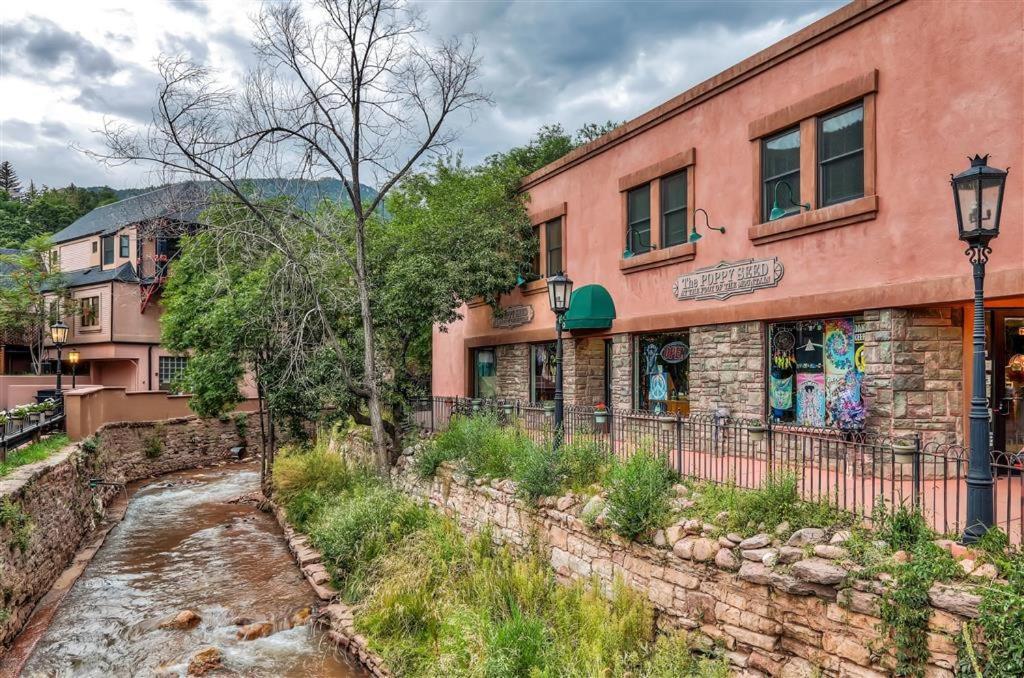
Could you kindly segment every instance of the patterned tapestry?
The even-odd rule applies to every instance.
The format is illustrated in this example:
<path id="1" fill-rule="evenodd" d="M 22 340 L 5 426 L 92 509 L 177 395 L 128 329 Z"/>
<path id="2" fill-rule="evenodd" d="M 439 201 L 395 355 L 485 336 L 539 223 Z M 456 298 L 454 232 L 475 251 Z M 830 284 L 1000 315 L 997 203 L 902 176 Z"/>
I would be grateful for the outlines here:
<path id="1" fill-rule="evenodd" d="M 826 402 L 825 379 L 824 375 L 820 373 L 798 373 L 796 380 L 796 420 L 799 425 L 815 427 L 824 427 L 826 422 Z"/>

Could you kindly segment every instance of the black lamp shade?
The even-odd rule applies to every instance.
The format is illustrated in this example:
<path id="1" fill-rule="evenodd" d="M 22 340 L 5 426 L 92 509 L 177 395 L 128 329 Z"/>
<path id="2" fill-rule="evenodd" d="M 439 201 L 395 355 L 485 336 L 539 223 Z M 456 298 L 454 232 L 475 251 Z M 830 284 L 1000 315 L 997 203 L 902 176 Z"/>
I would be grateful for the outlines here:
<path id="1" fill-rule="evenodd" d="M 50 338 L 54 345 L 59 346 L 63 346 L 67 341 L 69 329 L 68 326 L 61 321 L 59 321 L 51 325 L 50 330 Z"/>
<path id="2" fill-rule="evenodd" d="M 550 309 L 557 315 L 562 315 L 568 310 L 573 286 L 572 280 L 560 273 L 547 278 L 547 284 Z"/>
<path id="3" fill-rule="evenodd" d="M 1007 172 L 987 165 L 988 156 L 976 156 L 971 161 L 971 168 L 951 178 L 960 239 L 972 245 L 985 245 L 998 235 L 1003 197 Z"/>

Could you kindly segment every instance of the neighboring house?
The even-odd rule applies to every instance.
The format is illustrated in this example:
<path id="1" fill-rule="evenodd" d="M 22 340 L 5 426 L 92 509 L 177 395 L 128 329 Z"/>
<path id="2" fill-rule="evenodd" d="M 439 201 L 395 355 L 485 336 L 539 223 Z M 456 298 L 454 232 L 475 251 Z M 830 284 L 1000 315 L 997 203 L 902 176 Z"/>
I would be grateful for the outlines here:
<path id="1" fill-rule="evenodd" d="M 204 193 L 193 184 L 186 183 L 164 187 L 95 209 L 54 235 L 49 265 L 61 271 L 63 284 L 74 301 L 74 314 L 60 313 L 71 329 L 63 358 L 74 348 L 81 354 L 77 373 L 90 375 L 92 384 L 125 387 L 129 390 L 167 390 L 186 365 L 187 358 L 173 355 L 160 345 L 160 293 L 178 249 L 179 236 L 199 227 L 197 220 L 204 203 Z M 55 358 L 52 348 L 48 355 Z"/>
<path id="2" fill-rule="evenodd" d="M 566 402 L 587 407 L 602 400 L 615 409 L 678 413 L 724 409 L 736 416 L 833 427 L 833 406 L 858 398 L 867 409 L 867 430 L 890 434 L 920 431 L 929 439 L 962 438 L 969 404 L 973 284 L 964 244 L 958 241 L 949 177 L 968 168 L 968 155 L 991 153 L 991 165 L 1009 168 L 1000 237 L 992 243 L 985 288 L 995 448 L 1024 450 L 1024 380 L 1014 378 L 1013 362 L 1024 352 L 1024 177 L 1024 74 L 1019 58 L 1024 48 L 1022 3 L 933 3 L 920 0 L 860 0 L 837 11 L 528 176 L 522 183 L 541 246 L 532 268 L 540 278 L 563 270 L 575 283 L 564 358 Z M 500 299 L 505 312 L 497 316 L 479 299 L 462 308 L 464 318 L 433 334 L 433 392 L 438 395 L 472 395 L 536 402 L 554 398 L 554 327 L 543 280 L 533 280 Z"/>

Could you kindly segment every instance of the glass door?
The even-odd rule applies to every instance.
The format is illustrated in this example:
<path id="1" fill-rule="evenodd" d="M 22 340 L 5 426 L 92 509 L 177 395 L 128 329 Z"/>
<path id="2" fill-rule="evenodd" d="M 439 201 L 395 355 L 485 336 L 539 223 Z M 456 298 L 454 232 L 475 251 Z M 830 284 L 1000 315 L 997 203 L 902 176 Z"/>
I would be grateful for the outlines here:
<path id="1" fill-rule="evenodd" d="M 1024 452 L 1024 309 L 996 310 L 993 315 L 992 396 L 993 426 L 993 449 L 1002 452 L 1009 458 Z"/>

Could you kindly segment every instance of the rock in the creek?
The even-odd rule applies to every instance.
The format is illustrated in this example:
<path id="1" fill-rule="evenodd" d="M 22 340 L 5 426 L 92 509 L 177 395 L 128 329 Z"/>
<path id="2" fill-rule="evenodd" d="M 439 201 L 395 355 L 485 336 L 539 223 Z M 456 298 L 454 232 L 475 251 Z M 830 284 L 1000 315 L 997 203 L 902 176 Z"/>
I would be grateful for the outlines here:
<path id="1" fill-rule="evenodd" d="M 182 610 L 170 619 L 163 622 L 159 625 L 159 628 L 175 629 L 182 630 L 188 630 L 197 626 L 202 620 L 198 614 L 191 610 Z"/>
<path id="2" fill-rule="evenodd" d="M 242 615 L 234 617 L 231 621 L 231 625 L 236 626 L 243 626 L 247 625 L 252 624 L 254 620 L 252 618 Z"/>
<path id="3" fill-rule="evenodd" d="M 309 607 L 305 607 L 291 614 L 289 620 L 290 626 L 293 627 L 304 625 L 309 619 L 311 615 L 311 610 Z"/>
<path id="4" fill-rule="evenodd" d="M 187 675 L 192 676 L 202 676 L 220 667 L 224 656 L 218 648 L 210 646 L 201 649 L 193 655 L 188 664 Z"/>
<path id="5" fill-rule="evenodd" d="M 240 627 L 236 633 L 236 637 L 241 640 L 252 640 L 271 635 L 274 629 L 272 623 L 268 622 L 257 622 Z"/>

